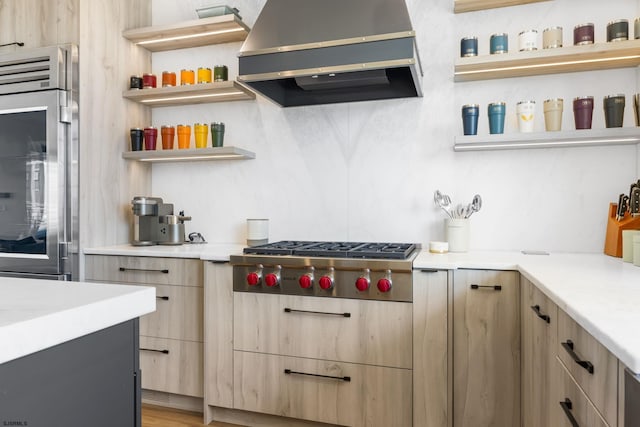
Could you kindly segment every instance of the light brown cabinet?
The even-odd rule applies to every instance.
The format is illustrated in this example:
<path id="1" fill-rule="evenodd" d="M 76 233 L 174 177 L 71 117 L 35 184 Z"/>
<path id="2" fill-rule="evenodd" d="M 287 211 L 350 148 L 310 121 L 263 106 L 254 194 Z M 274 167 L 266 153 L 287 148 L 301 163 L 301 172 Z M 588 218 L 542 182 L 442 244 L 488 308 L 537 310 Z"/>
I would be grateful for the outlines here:
<path id="1" fill-rule="evenodd" d="M 556 350 L 558 315 L 557 306 L 539 290 L 535 285 L 522 276 L 520 280 L 521 287 L 522 335 L 522 427 L 546 427 L 556 425 L 551 421 L 552 407 L 558 404 L 553 397 L 553 382 L 557 376 Z"/>
<path id="2" fill-rule="evenodd" d="M 402 369 L 371 365 L 346 363 L 312 358 L 301 358 L 263 353 L 236 351 L 234 357 L 234 405 L 237 409 L 353 427 L 406 427 L 411 425 L 411 393 L 412 373 L 410 369 Z"/>
<path id="3" fill-rule="evenodd" d="M 567 371 L 600 413 L 609 426 L 617 426 L 618 382 L 618 361 L 616 357 L 564 312 L 559 310 L 557 354 Z"/>
<path id="4" fill-rule="evenodd" d="M 412 306 L 408 303 L 385 301 L 371 301 L 336 298 L 332 299 L 313 297 L 236 292 L 234 296 L 234 350 L 302 357 L 412 369 Z"/>
<path id="5" fill-rule="evenodd" d="M 520 320 L 519 273 L 510 271 L 470 270 L 456 270 L 454 274 L 453 289 L 453 427 L 511 427 L 520 425 Z"/>
<path id="6" fill-rule="evenodd" d="M 607 427 L 616 426 L 616 424 L 609 426 L 602 418 L 595 407 L 576 382 L 558 357 L 556 361 L 558 376 L 554 382 L 555 386 L 552 394 L 555 404 L 551 409 L 551 425 L 558 427 L 574 427 L 577 425 L 581 427 Z"/>
<path id="7" fill-rule="evenodd" d="M 203 269 L 201 260 L 191 259 L 119 256 L 88 255 L 85 259 L 86 267 L 86 281 L 92 281 L 156 287 L 156 311 L 140 318 L 140 364 L 142 372 L 142 389 L 198 398 L 203 398 L 203 382 L 204 376 L 203 357 Z"/>
<path id="8" fill-rule="evenodd" d="M 413 276 L 413 426 L 446 427 L 451 413 L 449 392 L 451 375 L 451 365 L 449 361 L 449 319 L 448 300 L 451 274 L 447 271 L 421 270 L 415 270 Z"/>
<path id="9" fill-rule="evenodd" d="M 312 421 L 356 427 L 411 426 L 412 412 L 412 308 L 411 303 L 235 292 L 233 299 L 233 336 L 234 408 L 238 409 Z"/>

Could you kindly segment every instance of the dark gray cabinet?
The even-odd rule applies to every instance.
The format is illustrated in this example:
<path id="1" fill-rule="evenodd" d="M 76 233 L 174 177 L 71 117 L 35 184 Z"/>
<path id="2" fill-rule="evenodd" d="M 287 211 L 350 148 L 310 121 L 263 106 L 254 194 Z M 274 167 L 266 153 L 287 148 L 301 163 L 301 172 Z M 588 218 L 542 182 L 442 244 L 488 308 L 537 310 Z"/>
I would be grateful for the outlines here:
<path id="1" fill-rule="evenodd" d="M 111 327 L 0 365 L 0 426 L 53 427 L 89 426 L 96 427 L 140 427 L 140 376 L 138 350 L 138 318 Z"/>

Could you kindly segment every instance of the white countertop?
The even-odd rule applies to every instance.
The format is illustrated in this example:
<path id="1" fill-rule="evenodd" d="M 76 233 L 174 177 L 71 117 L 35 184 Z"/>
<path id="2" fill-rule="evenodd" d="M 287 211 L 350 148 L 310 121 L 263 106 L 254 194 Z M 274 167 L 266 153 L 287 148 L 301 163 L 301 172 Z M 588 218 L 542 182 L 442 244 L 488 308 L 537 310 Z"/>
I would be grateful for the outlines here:
<path id="1" fill-rule="evenodd" d="M 0 364 L 10 361 L 106 328 L 151 312 L 155 310 L 155 289 L 151 287 L 115 285 L 75 282 L 62 282 L 50 280 L 0 277 L 0 344 Z"/>
<path id="2" fill-rule="evenodd" d="M 423 252 L 414 261 L 414 269 L 482 269 L 515 270 L 520 272 L 625 364 L 632 371 L 640 374 L 640 335 L 637 330 L 640 325 L 640 268 L 616 258 L 600 254 L 569 254 L 527 255 L 517 252 L 481 252 L 438 254 Z"/>
<path id="3" fill-rule="evenodd" d="M 207 243 L 203 244 L 186 244 L 174 246 L 165 245 L 143 246 L 134 246 L 126 244 L 95 248 L 88 248 L 83 250 L 84 255 L 109 255 L 132 256 L 155 257 L 163 257 L 184 258 L 201 259 L 207 261 L 228 261 L 231 254 L 241 254 L 244 246 L 240 244 L 228 243 Z"/>

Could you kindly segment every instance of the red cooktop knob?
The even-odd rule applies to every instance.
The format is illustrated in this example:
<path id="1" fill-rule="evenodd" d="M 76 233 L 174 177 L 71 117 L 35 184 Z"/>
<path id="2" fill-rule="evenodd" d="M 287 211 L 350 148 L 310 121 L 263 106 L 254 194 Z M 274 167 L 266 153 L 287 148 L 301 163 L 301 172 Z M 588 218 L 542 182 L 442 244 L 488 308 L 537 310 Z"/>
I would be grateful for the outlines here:
<path id="1" fill-rule="evenodd" d="M 370 285 L 370 281 L 366 278 L 365 277 L 361 277 L 356 280 L 356 288 L 360 291 L 364 291 L 368 290 Z"/>
<path id="2" fill-rule="evenodd" d="M 270 273 L 265 276 L 265 282 L 266 286 L 271 287 L 277 286 L 279 282 L 278 276 L 277 275 L 273 273 Z"/>
<path id="3" fill-rule="evenodd" d="M 331 289 L 333 286 L 333 281 L 331 277 L 327 276 L 322 276 L 319 280 L 319 285 L 321 289 L 326 290 Z"/>
<path id="4" fill-rule="evenodd" d="M 299 286 L 304 289 L 307 289 L 311 287 L 312 285 L 312 281 L 310 276 L 306 274 L 299 277 Z"/>
<path id="5" fill-rule="evenodd" d="M 385 293 L 385 292 L 389 292 L 391 290 L 392 284 L 390 280 L 386 278 L 381 278 L 377 283 L 377 287 L 379 291 Z"/>
<path id="6" fill-rule="evenodd" d="M 246 280 L 248 285 L 253 286 L 258 285 L 260 281 L 260 277 L 257 273 L 253 272 L 247 275 Z"/>

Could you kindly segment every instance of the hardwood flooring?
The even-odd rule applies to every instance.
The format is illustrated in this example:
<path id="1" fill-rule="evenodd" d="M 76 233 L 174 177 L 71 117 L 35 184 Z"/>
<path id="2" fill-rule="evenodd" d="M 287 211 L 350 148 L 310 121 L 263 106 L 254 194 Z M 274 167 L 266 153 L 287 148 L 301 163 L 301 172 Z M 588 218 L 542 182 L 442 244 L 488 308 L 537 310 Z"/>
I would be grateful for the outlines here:
<path id="1" fill-rule="evenodd" d="M 203 423 L 203 416 L 199 413 L 180 410 L 145 404 L 142 404 L 142 427 L 206 427 Z M 213 422 L 207 427 L 237 427 L 239 426 L 226 423 Z"/>

